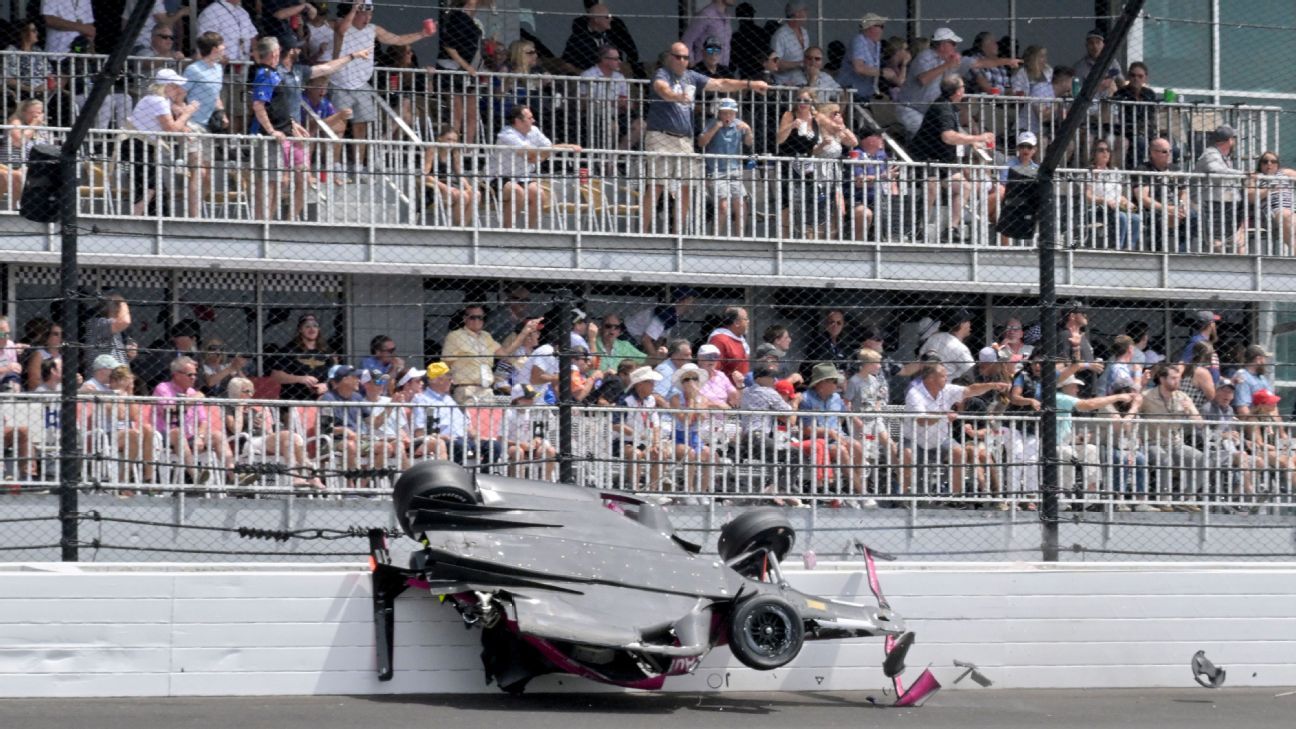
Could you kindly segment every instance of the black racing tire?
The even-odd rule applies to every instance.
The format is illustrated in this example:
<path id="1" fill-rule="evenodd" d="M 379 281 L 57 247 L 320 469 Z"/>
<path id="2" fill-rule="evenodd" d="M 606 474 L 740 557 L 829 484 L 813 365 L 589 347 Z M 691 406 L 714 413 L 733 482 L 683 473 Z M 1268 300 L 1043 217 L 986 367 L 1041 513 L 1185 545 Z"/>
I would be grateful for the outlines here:
<path id="1" fill-rule="evenodd" d="M 732 652 L 739 661 L 752 669 L 766 671 L 778 668 L 788 663 L 797 656 L 804 642 L 805 633 L 803 621 L 796 609 L 787 601 L 777 595 L 765 594 L 754 596 L 738 603 L 730 617 L 728 642 Z"/>
<path id="2" fill-rule="evenodd" d="M 397 520 L 404 533 L 412 538 L 417 538 L 411 529 L 407 513 L 414 498 L 421 497 L 443 501 L 453 504 L 480 504 L 480 493 L 472 474 L 465 469 L 453 463 L 436 461 L 425 461 L 415 465 L 401 474 L 393 488 L 393 506 Z"/>
<path id="3" fill-rule="evenodd" d="M 765 548 L 781 562 L 790 551 L 795 542 L 795 531 L 783 512 L 773 507 L 763 507 L 745 511 L 722 527 L 717 545 L 718 553 L 723 561 L 728 562 L 738 556 L 756 549 Z M 734 566 L 737 571 L 749 577 L 757 577 L 759 560 L 749 560 Z"/>

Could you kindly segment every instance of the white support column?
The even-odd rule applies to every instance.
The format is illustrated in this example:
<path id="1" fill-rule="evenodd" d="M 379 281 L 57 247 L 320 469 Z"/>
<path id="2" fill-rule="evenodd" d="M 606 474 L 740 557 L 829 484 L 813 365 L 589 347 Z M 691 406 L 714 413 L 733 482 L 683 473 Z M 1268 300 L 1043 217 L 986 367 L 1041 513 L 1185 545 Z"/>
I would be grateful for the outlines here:
<path id="1" fill-rule="evenodd" d="M 1211 71 L 1213 98 L 1213 104 L 1220 104 L 1220 96 L 1219 91 L 1221 87 L 1220 58 L 1220 40 L 1219 36 L 1220 18 L 1220 11 L 1219 0 L 1212 0 L 1211 7 Z"/>

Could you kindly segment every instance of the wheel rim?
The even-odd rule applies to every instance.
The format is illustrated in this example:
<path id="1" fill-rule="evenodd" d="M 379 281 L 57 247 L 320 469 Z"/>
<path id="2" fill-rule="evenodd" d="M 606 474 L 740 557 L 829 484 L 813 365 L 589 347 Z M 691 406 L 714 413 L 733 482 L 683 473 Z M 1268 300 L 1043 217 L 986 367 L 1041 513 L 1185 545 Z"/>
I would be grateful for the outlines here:
<path id="1" fill-rule="evenodd" d="M 781 610 L 765 609 L 756 611 L 747 617 L 744 623 L 744 635 L 749 647 L 755 652 L 767 658 L 774 658 L 782 655 L 790 648 L 794 630 L 789 618 Z"/>

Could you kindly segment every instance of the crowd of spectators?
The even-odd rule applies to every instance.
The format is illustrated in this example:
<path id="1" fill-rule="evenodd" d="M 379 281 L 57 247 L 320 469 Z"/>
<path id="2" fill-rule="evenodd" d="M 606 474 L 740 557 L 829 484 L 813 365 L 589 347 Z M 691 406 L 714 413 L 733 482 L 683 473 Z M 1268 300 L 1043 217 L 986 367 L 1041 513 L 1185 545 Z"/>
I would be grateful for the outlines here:
<path id="1" fill-rule="evenodd" d="M 588 172 L 581 149 L 642 149 L 655 155 L 647 168 L 638 231 L 679 230 L 691 204 L 688 191 L 706 186 L 713 235 L 744 234 L 748 192 L 742 158 L 770 154 L 790 160 L 774 168 L 784 188 L 783 232 L 813 237 L 864 236 L 902 191 L 895 183 L 883 134 L 917 161 L 943 164 L 917 180 L 940 240 L 959 241 L 969 220 L 997 221 L 1009 182 L 959 170 L 979 152 L 1007 167 L 1042 159 L 1076 85 L 1096 63 L 1107 42 L 1103 30 L 1090 31 L 1072 65 L 1051 65 L 1048 48 L 1033 44 L 1021 51 L 985 30 L 968 42 L 949 27 L 938 27 L 929 38 L 886 37 L 889 18 L 866 12 L 850 40 L 816 39 L 806 3 L 788 2 L 781 22 L 757 23 L 752 4 L 718 0 L 699 10 L 681 37 L 653 60 L 642 58 L 632 27 L 607 4 L 587 2 L 560 54 L 551 51 L 525 27 L 512 39 L 488 18 L 489 1 L 456 0 L 417 30 L 401 34 L 374 23 L 372 4 L 275 1 L 244 8 L 242 0 L 204 2 L 193 29 L 185 12 L 157 3 L 133 50 L 151 62 L 133 67 L 141 77 L 112 96 L 123 109 L 101 114 L 100 123 L 142 131 L 130 153 L 133 213 L 165 205 L 159 162 L 185 160 L 188 216 L 201 217 L 214 190 L 211 154 L 198 142 L 178 148 L 147 136 L 158 131 L 193 136 L 226 131 L 273 137 L 249 161 L 264 173 L 250 194 L 259 216 L 301 218 L 306 194 L 322 177 L 365 179 L 370 145 L 330 145 L 312 138 L 374 139 L 384 98 L 408 121 L 427 111 L 429 136 L 444 144 L 484 142 L 536 151 L 485 154 L 429 153 L 425 167 L 427 203 L 444 205 L 451 223 L 467 224 L 487 197 L 496 199 L 502 225 L 537 226 L 552 192 L 538 178 Z M 1210 128 L 1207 146 L 1186 159 L 1159 117 L 1146 63 L 1112 64 L 1105 71 L 1084 124 L 1084 143 L 1067 152 L 1072 164 L 1093 169 L 1071 217 L 1100 229 L 1103 246 L 1245 253 L 1247 228 L 1269 228 L 1286 247 L 1296 241 L 1295 171 L 1283 168 L 1274 152 L 1264 152 L 1255 171 L 1239 170 L 1232 127 Z M 81 99 L 87 90 L 45 70 L 57 61 L 23 53 L 45 51 L 107 50 L 104 30 L 120 20 L 96 18 L 84 1 L 44 0 L 39 19 L 15 24 L 5 72 L 14 119 L 0 158 L 0 180 L 12 201 L 21 195 L 24 161 L 44 118 L 34 100 Z M 1000 97 L 1008 104 L 1006 126 L 985 117 L 963 98 L 968 91 Z M 1213 182 L 1197 191 L 1184 179 L 1141 174 L 1177 170 L 1207 172 Z M 436 35 L 436 62 L 421 67 L 415 45 Z M 563 90 L 585 106 L 560 105 Z M 592 107 L 601 121 L 576 121 Z M 374 74 L 378 66 L 409 73 Z M 628 78 L 648 82 L 632 91 Z M 569 86 L 560 76 L 585 79 Z"/>
<path id="2" fill-rule="evenodd" d="M 756 339 L 750 309 L 735 304 L 706 314 L 697 340 L 683 336 L 698 320 L 699 292 L 678 286 L 662 304 L 622 310 L 605 304 L 596 318 L 577 308 L 572 329 L 563 332 L 558 311 L 538 312 L 525 285 L 515 284 L 497 309 L 473 302 L 456 312 L 438 352 L 405 351 L 387 334 L 372 337 L 365 357 L 351 358 L 333 350 L 314 314 L 299 317 L 294 338 L 260 357 L 232 352 L 191 318 L 171 325 L 166 339 L 141 350 L 131 338 L 132 308 L 120 294 L 106 295 L 99 313 L 87 321 L 81 376 L 86 396 L 151 395 L 151 400 L 106 400 L 86 427 L 106 432 L 106 443 L 121 455 L 121 477 L 148 480 L 163 461 L 200 483 L 219 470 L 233 479 L 250 456 L 281 462 L 295 485 L 317 488 L 330 473 L 356 485 L 376 483 L 376 473 L 426 458 L 493 463 L 509 473 L 551 479 L 556 476 L 556 416 L 550 407 L 562 397 L 562 353 L 570 354 L 570 395 L 577 404 L 611 409 L 601 422 L 624 486 L 679 492 L 684 499 L 715 491 L 718 469 L 748 460 L 772 466 L 797 462 L 817 470 L 815 480 L 852 505 L 869 507 L 896 494 L 990 495 L 999 509 L 1038 489 L 1043 370 L 1047 365 L 1040 328 L 1010 316 L 974 343 L 976 315 L 966 309 L 943 310 L 910 323 L 854 320 L 847 309 L 827 308 L 814 332 L 770 322 Z M 1090 311 L 1082 301 L 1064 303 L 1056 336 L 1057 434 L 1063 489 L 1116 495 L 1118 509 L 1176 508 L 1146 499 L 1151 494 L 1190 511 L 1212 493 L 1241 501 L 1264 496 L 1274 473 L 1279 488 L 1290 489 L 1296 452 L 1277 411 L 1271 354 L 1257 343 L 1233 342 L 1236 354 L 1220 357 L 1220 316 L 1204 309 L 1186 317 L 1187 340 L 1181 352 L 1168 358 L 1152 350 L 1146 323 L 1133 321 L 1117 334 L 1091 339 Z M 62 366 L 61 329 L 36 318 L 11 342 L 8 320 L 0 320 L 0 376 L 11 391 L 58 392 Z M 33 448 L 30 428 L 6 422 L 5 449 L 18 454 Z M 904 353 L 888 342 L 904 328 L 917 347 Z M 301 403 L 303 408 L 240 403 L 253 398 Z"/>

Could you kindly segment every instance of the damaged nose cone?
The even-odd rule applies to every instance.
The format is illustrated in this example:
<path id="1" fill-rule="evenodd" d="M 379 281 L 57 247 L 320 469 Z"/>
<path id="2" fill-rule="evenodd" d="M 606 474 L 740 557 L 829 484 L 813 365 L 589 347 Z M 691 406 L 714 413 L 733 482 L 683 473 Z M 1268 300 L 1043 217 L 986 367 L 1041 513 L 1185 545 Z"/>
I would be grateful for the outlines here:
<path id="1" fill-rule="evenodd" d="M 1226 677 L 1226 670 L 1215 665 L 1205 656 L 1204 650 L 1199 650 L 1194 654 L 1191 664 L 1195 681 L 1204 688 L 1220 688 L 1224 684 Z"/>

